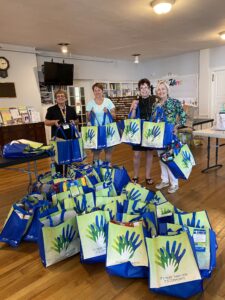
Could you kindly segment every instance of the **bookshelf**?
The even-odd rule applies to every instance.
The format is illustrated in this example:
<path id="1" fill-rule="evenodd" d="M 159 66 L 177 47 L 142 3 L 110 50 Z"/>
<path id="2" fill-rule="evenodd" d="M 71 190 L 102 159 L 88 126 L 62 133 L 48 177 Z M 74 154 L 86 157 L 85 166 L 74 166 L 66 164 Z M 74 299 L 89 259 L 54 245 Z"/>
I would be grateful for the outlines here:
<path id="1" fill-rule="evenodd" d="M 129 97 L 138 95 L 138 83 L 136 82 L 112 82 L 108 81 L 106 82 L 100 82 L 103 84 L 104 90 L 104 96 L 107 97 L 112 98 L 125 97 Z"/>
<path id="2" fill-rule="evenodd" d="M 125 97 L 115 97 L 111 98 L 111 99 L 114 104 L 116 108 L 116 119 L 119 120 L 125 119 L 127 118 L 130 111 L 130 108 L 132 101 L 137 99 L 136 96 L 127 96 Z"/>

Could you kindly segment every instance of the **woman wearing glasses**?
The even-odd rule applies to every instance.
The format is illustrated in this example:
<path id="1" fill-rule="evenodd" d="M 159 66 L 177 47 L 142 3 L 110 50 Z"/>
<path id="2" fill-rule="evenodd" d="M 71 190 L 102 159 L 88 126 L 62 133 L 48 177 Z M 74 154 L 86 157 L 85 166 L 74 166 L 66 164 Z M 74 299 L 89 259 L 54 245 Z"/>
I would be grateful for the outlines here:
<path id="1" fill-rule="evenodd" d="M 131 118 L 139 117 L 138 112 L 140 113 L 140 118 L 149 121 L 152 115 L 153 109 L 157 101 L 157 97 L 151 95 L 151 85 L 149 79 L 143 78 L 138 83 L 138 88 L 140 93 L 140 97 L 132 102 L 131 109 L 130 108 L 131 114 Z M 137 145 L 138 146 L 133 146 L 134 155 L 133 158 L 133 164 L 134 172 L 132 181 L 135 183 L 139 183 L 139 175 L 141 155 L 142 152 L 145 152 L 146 156 L 146 165 L 145 176 L 146 184 L 150 185 L 153 184 L 153 180 L 151 177 L 151 171 L 153 156 L 153 150 L 150 148 L 148 148 Z"/>

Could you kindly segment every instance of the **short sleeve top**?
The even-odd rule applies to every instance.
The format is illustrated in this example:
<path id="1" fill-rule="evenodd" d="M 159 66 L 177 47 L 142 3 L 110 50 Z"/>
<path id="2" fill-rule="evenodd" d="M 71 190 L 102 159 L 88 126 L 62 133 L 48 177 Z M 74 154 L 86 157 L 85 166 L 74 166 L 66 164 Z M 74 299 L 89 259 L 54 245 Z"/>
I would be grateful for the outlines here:
<path id="1" fill-rule="evenodd" d="M 107 108 L 110 112 L 110 110 L 115 108 L 115 106 L 111 100 L 105 97 L 101 105 L 96 104 L 95 100 L 93 99 L 88 102 L 86 107 L 86 111 L 89 112 L 92 110 L 94 111 L 97 119 L 97 121 L 95 121 L 95 125 L 98 125 L 98 121 L 101 126 L 103 122 L 104 112 L 104 108 Z M 109 120 L 107 116 L 106 119 L 106 124 L 109 123 Z"/>
<path id="2" fill-rule="evenodd" d="M 48 108 L 47 113 L 45 118 L 48 120 L 59 120 L 59 123 L 63 124 L 64 122 L 65 124 L 64 119 L 62 113 L 58 105 L 57 104 L 53 106 Z M 68 123 L 72 120 L 76 120 L 78 118 L 74 108 L 66 105 L 66 123 Z M 51 135 L 52 137 L 56 135 L 55 134 L 57 128 L 54 124 L 51 128 Z M 59 137 L 61 137 L 60 135 Z"/>

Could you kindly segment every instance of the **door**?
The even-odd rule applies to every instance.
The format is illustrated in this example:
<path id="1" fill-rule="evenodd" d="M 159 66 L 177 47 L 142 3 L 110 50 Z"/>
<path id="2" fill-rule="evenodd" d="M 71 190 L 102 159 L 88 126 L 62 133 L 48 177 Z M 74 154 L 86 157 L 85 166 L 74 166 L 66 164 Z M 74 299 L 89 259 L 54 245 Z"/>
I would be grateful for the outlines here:
<path id="1" fill-rule="evenodd" d="M 211 117 L 215 119 L 216 119 L 216 114 L 223 110 L 225 110 L 225 69 L 223 70 L 214 71 L 212 74 L 212 92 L 211 111 Z"/>

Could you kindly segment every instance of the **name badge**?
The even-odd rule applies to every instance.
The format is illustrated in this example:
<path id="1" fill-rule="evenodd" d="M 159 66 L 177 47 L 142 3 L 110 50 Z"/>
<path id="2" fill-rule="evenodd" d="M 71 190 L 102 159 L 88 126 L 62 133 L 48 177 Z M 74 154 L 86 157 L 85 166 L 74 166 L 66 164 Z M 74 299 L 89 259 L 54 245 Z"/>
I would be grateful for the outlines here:
<path id="1" fill-rule="evenodd" d="M 64 130 L 69 129 L 71 127 L 67 124 L 63 124 L 62 126 Z"/>

